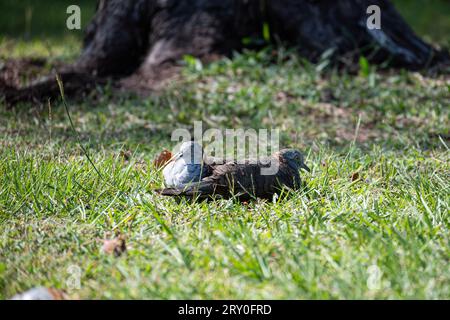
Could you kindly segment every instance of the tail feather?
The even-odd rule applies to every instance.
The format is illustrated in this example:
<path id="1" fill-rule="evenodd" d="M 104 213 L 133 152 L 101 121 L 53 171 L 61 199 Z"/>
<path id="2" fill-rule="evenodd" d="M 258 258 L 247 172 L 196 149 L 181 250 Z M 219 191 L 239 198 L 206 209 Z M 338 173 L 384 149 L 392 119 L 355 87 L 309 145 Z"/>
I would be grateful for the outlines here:
<path id="1" fill-rule="evenodd" d="M 209 182 L 205 181 L 201 181 L 203 182 L 186 184 L 175 188 L 171 188 L 157 189 L 156 192 L 164 196 L 187 197 L 194 197 L 199 196 L 197 197 L 203 198 L 215 194 L 216 188 L 214 185 Z"/>

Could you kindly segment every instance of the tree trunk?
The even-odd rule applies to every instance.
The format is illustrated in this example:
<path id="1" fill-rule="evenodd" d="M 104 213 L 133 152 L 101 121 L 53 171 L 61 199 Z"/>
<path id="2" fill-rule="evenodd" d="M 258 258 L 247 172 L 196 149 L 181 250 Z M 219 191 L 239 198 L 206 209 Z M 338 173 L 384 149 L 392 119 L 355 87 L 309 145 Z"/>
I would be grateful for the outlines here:
<path id="1" fill-rule="evenodd" d="M 165 73 L 161 71 L 174 66 L 185 54 L 207 60 L 212 57 L 230 54 L 243 48 L 243 38 L 261 38 L 263 25 L 269 26 L 271 41 L 276 45 L 294 46 L 302 56 L 315 62 L 324 52 L 332 52 L 335 61 L 354 61 L 362 54 L 375 63 L 388 62 L 389 66 L 411 69 L 423 69 L 440 62 L 449 62 L 448 54 L 435 49 L 417 37 L 388 0 L 179 0 L 99 0 L 97 6 L 97 12 L 87 29 L 82 53 L 74 65 L 66 67 L 64 72 L 69 73 L 64 82 L 75 90 L 90 90 L 95 79 L 122 79 L 122 83 L 146 85 Z M 13 102 L 35 98 L 41 99 L 59 95 L 51 76 L 17 91 L 16 97 L 10 89 L 6 99 Z M 366 11 L 369 5 L 378 5 L 381 9 L 381 30 L 369 30 L 366 25 L 368 15 Z M 89 81 L 79 81 L 86 78 L 87 73 Z"/>

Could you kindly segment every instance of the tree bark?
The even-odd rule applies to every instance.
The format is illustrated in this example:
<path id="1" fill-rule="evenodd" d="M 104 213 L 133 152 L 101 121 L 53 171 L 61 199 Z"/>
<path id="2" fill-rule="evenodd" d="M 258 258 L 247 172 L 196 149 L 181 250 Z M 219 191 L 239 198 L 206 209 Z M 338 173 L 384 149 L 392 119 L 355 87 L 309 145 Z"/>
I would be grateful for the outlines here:
<path id="1" fill-rule="evenodd" d="M 414 70 L 426 68 L 435 64 L 449 61 L 448 54 L 435 49 L 420 39 L 405 22 L 388 0 L 187 0 L 99 0 L 97 6 L 97 11 L 86 31 L 82 53 L 74 65 L 65 67 L 66 76 L 63 82 L 74 88 L 71 92 L 89 90 L 98 78 L 125 79 L 129 83 L 139 83 L 145 87 L 146 79 L 154 79 L 166 73 L 160 71 L 175 65 L 185 54 L 207 60 L 211 57 L 228 55 L 243 48 L 243 38 L 261 38 L 264 23 L 269 26 L 270 38 L 274 45 L 283 45 L 296 47 L 301 55 L 312 61 L 317 61 L 324 52 L 331 52 L 334 61 L 354 61 L 362 54 L 375 63 L 387 63 L 392 67 L 401 67 Z M 24 88 L 19 88 L 16 95 L 10 90 L 6 97 L 9 102 L 56 97 L 58 92 L 53 79 L 47 78 Z M 381 9 L 381 30 L 369 30 L 366 25 L 368 15 L 366 11 L 369 5 L 378 5 Z"/>

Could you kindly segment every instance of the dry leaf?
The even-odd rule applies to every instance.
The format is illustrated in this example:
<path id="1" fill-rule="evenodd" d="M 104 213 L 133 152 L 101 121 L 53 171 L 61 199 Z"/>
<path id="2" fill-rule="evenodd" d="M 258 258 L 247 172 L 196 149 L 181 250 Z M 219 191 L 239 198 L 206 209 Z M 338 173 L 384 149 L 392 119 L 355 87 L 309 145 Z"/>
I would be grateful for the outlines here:
<path id="1" fill-rule="evenodd" d="M 108 254 L 112 254 L 116 257 L 120 256 L 122 253 L 126 251 L 126 245 L 125 238 L 122 234 L 116 238 L 110 239 L 104 239 L 102 249 L 103 253 Z"/>
<path id="2" fill-rule="evenodd" d="M 124 158 L 125 161 L 127 161 L 131 158 L 132 154 L 131 151 L 127 150 L 123 151 L 125 150 L 121 150 L 120 152 L 120 156 L 123 158 Z"/>
<path id="3" fill-rule="evenodd" d="M 351 176 L 351 178 L 350 176 L 352 182 L 359 180 L 360 176 L 359 178 L 359 174 L 358 172 L 354 172 Z"/>
<path id="4" fill-rule="evenodd" d="M 165 149 L 156 157 L 153 163 L 156 168 L 160 168 L 163 166 L 172 158 L 173 154 L 169 151 Z"/>

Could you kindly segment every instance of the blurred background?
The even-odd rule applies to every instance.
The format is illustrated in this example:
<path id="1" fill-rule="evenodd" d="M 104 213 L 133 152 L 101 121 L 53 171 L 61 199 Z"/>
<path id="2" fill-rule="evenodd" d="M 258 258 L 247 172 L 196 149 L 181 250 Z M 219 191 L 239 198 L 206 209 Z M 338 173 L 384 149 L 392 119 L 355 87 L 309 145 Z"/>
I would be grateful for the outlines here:
<path id="1" fill-rule="evenodd" d="M 0 5 L 0 37 L 5 38 L 19 38 L 32 41 L 37 38 L 45 38 L 50 42 L 56 39 L 60 39 L 65 37 L 82 39 L 83 31 L 69 30 L 65 27 L 65 23 L 67 16 L 66 9 L 70 4 L 75 4 L 80 6 L 82 14 L 82 27 L 84 28 L 90 20 L 95 10 L 96 0 L 79 0 L 75 1 L 69 0 L 1 0 Z M 392 0 L 405 19 L 409 22 L 417 33 L 429 41 L 446 45 L 450 44 L 450 0 Z"/>

